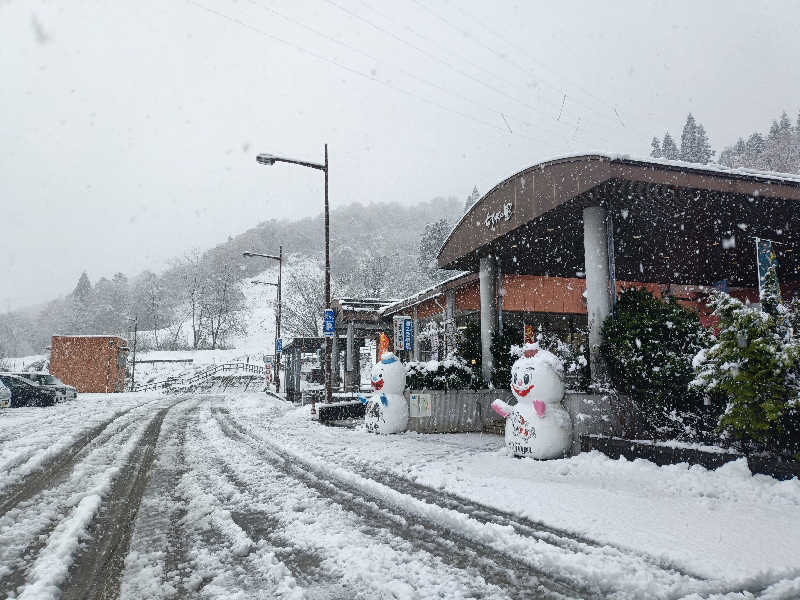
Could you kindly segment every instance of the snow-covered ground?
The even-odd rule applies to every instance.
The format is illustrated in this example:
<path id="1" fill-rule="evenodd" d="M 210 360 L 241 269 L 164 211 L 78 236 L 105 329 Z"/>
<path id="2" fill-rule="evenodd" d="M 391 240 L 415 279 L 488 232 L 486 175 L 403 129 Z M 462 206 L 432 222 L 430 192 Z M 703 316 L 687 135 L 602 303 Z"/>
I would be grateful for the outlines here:
<path id="1" fill-rule="evenodd" d="M 362 429 L 331 428 L 310 419 L 309 406 L 297 408 L 261 393 L 171 396 L 152 394 L 82 395 L 78 401 L 46 409 L 22 408 L 0 412 L 0 596 L 26 598 L 96 598 L 100 581 L 106 597 L 139 598 L 691 598 L 800 598 L 800 483 L 750 475 L 742 460 L 713 471 L 682 465 L 661 468 L 644 461 L 609 460 L 596 452 L 548 462 L 509 458 L 500 437 L 478 434 L 373 436 Z"/>

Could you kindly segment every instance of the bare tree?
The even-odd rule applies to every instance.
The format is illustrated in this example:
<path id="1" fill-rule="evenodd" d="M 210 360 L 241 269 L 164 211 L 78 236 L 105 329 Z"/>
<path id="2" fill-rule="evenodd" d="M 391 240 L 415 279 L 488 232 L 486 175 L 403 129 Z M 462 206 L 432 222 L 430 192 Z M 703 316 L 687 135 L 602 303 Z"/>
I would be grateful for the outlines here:
<path id="1" fill-rule="evenodd" d="M 244 314 L 245 304 L 245 299 L 240 287 L 237 273 L 232 262 L 224 259 L 219 259 L 213 262 L 210 272 L 206 278 L 202 294 L 201 307 L 203 321 L 210 340 L 212 350 L 216 349 L 228 335 L 245 332 Z"/>
<path id="2" fill-rule="evenodd" d="M 288 283 L 283 294 L 282 313 L 282 328 L 288 334 L 297 336 L 304 335 L 316 337 L 321 334 L 321 319 L 325 307 L 324 294 L 324 281 L 321 275 L 321 270 L 317 263 L 309 264 L 287 270 Z"/>

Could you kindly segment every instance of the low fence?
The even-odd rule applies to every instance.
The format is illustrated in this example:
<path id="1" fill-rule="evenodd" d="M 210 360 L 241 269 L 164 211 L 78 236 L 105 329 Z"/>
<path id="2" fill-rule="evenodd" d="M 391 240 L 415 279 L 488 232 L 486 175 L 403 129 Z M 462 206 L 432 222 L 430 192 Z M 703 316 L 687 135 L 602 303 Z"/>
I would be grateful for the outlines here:
<path id="1" fill-rule="evenodd" d="M 438 391 L 428 390 L 405 392 L 409 405 L 409 421 L 408 430 L 424 433 L 486 432 L 504 434 L 505 420 L 494 412 L 490 405 L 496 398 L 513 405 L 517 402 L 509 390 L 484 390 Z M 563 403 L 573 422 L 573 438 L 571 453 L 576 454 L 581 451 L 581 437 L 590 434 L 615 435 L 620 432 L 619 412 L 615 404 L 616 400 L 613 396 L 570 392 L 566 392 Z"/>
<path id="2" fill-rule="evenodd" d="M 256 364 L 236 362 L 234 363 L 227 363 L 211 366 L 203 370 L 187 376 L 177 376 L 169 377 L 164 380 L 134 386 L 133 391 L 149 391 L 153 390 L 192 387 L 200 384 L 211 378 L 228 373 L 249 373 L 253 376 L 266 376 L 266 371 L 264 367 Z"/>

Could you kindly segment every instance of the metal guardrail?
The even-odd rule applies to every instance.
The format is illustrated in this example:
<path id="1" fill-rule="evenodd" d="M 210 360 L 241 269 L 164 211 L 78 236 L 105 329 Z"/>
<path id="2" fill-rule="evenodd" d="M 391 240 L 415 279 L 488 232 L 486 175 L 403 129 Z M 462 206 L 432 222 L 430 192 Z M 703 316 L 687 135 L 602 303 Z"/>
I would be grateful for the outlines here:
<path id="1" fill-rule="evenodd" d="M 201 383 L 220 373 L 224 373 L 227 371 L 243 371 L 251 374 L 266 376 L 266 371 L 264 367 L 256 364 L 239 362 L 233 363 L 225 363 L 211 366 L 190 376 L 179 376 L 169 377 L 164 380 L 134 386 L 133 391 L 151 391 L 161 389 L 169 389 L 175 387 L 187 387 Z"/>

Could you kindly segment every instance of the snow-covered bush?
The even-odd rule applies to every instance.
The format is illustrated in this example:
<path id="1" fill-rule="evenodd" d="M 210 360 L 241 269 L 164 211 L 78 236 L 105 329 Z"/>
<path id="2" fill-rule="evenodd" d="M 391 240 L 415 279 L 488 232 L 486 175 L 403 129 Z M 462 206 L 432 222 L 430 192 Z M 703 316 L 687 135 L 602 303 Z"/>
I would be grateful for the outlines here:
<path id="1" fill-rule="evenodd" d="M 413 361 L 406 363 L 407 375 L 407 387 L 413 390 L 457 390 L 470 388 L 472 381 L 472 369 L 462 358 L 452 356 L 443 361 L 417 362 Z"/>
<path id="2" fill-rule="evenodd" d="M 694 376 L 692 360 L 697 353 L 713 343 L 712 335 L 702 327 L 696 314 L 680 305 L 673 299 L 663 301 L 654 297 L 648 290 L 632 288 L 623 291 L 616 305 L 615 313 L 604 321 L 602 332 L 604 340 L 600 350 L 607 365 L 611 382 L 618 391 L 630 397 L 636 410 L 639 423 L 644 429 L 642 433 L 665 438 L 706 439 L 716 427 L 717 415 L 703 407 L 703 396 L 696 390 L 689 390 L 689 384 Z"/>
<path id="3" fill-rule="evenodd" d="M 457 354 L 471 370 L 471 383 L 470 387 L 473 389 L 480 389 L 486 387 L 481 370 L 482 360 L 482 356 L 480 324 L 475 321 L 470 321 L 463 330 L 459 333 Z"/>
<path id="4" fill-rule="evenodd" d="M 587 390 L 590 383 L 590 374 L 587 349 L 583 344 L 578 348 L 562 340 L 552 332 L 546 331 L 540 326 L 537 331 L 536 340 L 540 347 L 556 355 L 564 363 L 564 372 L 568 389 L 581 390 Z"/>
<path id="5" fill-rule="evenodd" d="M 708 349 L 698 352 L 693 362 L 696 372 L 692 387 L 727 403 L 719 424 L 723 433 L 747 449 L 762 449 L 794 456 L 800 449 L 800 418 L 798 372 L 800 361 L 800 342 L 792 324 L 797 322 L 797 303 L 787 306 L 780 304 L 777 286 L 765 285 L 766 293 L 762 294 L 760 307 L 748 305 L 722 292 L 715 292 L 711 300 L 715 315 L 719 318 L 717 342 Z M 773 268 L 767 278 L 777 281 Z"/>

